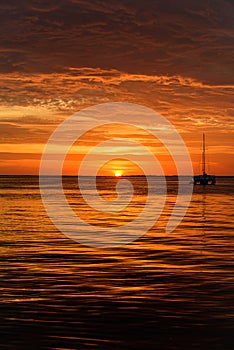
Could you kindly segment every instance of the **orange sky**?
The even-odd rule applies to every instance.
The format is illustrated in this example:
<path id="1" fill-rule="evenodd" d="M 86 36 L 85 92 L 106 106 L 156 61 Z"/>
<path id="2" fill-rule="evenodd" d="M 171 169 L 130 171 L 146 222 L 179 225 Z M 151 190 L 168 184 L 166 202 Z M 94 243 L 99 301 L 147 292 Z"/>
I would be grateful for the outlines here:
<path id="1" fill-rule="evenodd" d="M 19 4 L 0 6 L 3 20 L 2 25 L 0 59 L 0 174 L 38 174 L 41 154 L 47 139 L 59 123 L 72 114 L 84 108 L 99 103 L 121 101 L 137 103 L 151 108 L 163 115 L 175 126 L 188 147 L 193 163 L 195 174 L 200 172 L 202 132 L 206 133 L 209 172 L 218 175 L 234 175 L 233 168 L 233 88 L 231 50 L 233 46 L 233 33 L 231 15 L 233 8 L 230 2 L 218 0 L 211 6 L 209 1 L 185 2 L 183 6 L 176 2 L 168 6 L 167 1 L 151 2 L 143 8 L 137 1 L 134 5 L 121 1 L 110 1 L 104 8 L 100 1 L 66 1 L 61 0 L 58 4 L 52 6 L 45 2 L 33 7 L 27 0 L 23 7 Z M 87 138 L 80 149 L 69 155 L 64 166 L 65 174 L 76 174 L 77 168 L 89 145 Z M 167 156 L 162 146 L 149 144 L 160 159 L 167 175 L 175 174 L 174 165 Z M 126 173 L 139 172 L 123 162 L 118 164 Z M 112 163 L 109 170 L 111 175 L 118 165 Z M 123 154 L 117 154 L 113 149 L 113 157 L 122 158 Z M 105 137 L 105 133 L 100 133 L 100 140 Z M 109 173 L 106 167 L 104 173 Z"/>
<path id="2" fill-rule="evenodd" d="M 206 85 L 190 79 L 186 80 L 180 77 L 131 76 L 123 73 L 109 72 L 108 78 L 104 77 L 106 73 L 92 69 L 92 82 L 87 82 L 84 76 L 76 76 L 72 69 L 72 76 L 62 74 L 58 75 L 20 75 L 13 73 L 1 76 L 1 83 L 10 87 L 20 86 L 16 91 L 12 88 L 8 104 L 0 106 L 1 130 L 1 157 L 0 170 L 1 174 L 38 174 L 40 158 L 45 143 L 58 124 L 70 115 L 83 108 L 98 103 L 117 101 L 127 101 L 142 104 L 151 108 L 165 116 L 177 129 L 186 143 L 192 157 L 195 173 L 200 171 L 202 131 L 206 132 L 207 142 L 208 164 L 211 172 L 220 175 L 233 175 L 233 129 L 232 106 L 232 88 L 228 86 L 218 86 Z M 70 160 L 66 167 L 66 174 L 75 174 L 78 163 Z M 166 172 L 169 176 L 174 174 L 173 164 L 169 164 L 166 168 Z M 23 92 L 27 91 L 28 102 L 23 105 L 21 101 Z M 44 95 L 43 90 L 49 89 L 49 98 L 39 97 Z M 84 91 L 81 99 L 75 92 L 80 90 Z M 162 158 L 164 154 L 163 150 L 158 149 L 158 153 Z M 34 87 L 40 90 L 40 96 L 34 91 Z M 50 80 L 49 85 L 45 85 L 45 80 Z M 85 140 L 83 146 L 87 145 L 88 140 Z M 104 133 L 100 139 L 105 138 Z M 113 78 L 111 74 L 116 74 Z M 85 151 L 85 147 L 81 154 Z"/>

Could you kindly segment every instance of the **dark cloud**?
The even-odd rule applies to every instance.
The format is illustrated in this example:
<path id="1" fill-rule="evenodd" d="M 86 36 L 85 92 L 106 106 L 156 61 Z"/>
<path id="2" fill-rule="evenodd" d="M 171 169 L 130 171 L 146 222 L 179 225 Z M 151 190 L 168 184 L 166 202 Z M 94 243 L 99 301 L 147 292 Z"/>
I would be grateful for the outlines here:
<path id="1" fill-rule="evenodd" d="M 56 126 L 68 115 L 93 104 L 114 101 L 125 101 L 142 104 L 154 109 L 169 119 L 183 136 L 193 155 L 197 152 L 204 125 L 210 136 L 209 144 L 214 155 L 220 163 L 220 173 L 224 170 L 223 159 L 228 169 L 232 163 L 229 158 L 233 151 L 231 143 L 233 136 L 233 48 L 234 34 L 233 21 L 234 5 L 232 0 L 145 0 L 58 0 L 54 1 L 42 0 L 0 0 L 0 138 L 3 173 L 20 172 L 23 165 L 22 173 L 35 173 L 43 145 Z"/>
<path id="2" fill-rule="evenodd" d="M 103 69 L 116 69 L 131 73 L 166 75 L 182 75 L 194 78 L 204 82 L 225 84 L 230 83 L 232 71 L 233 25 L 233 16 L 234 10 L 233 3 L 225 0 L 200 0 L 194 1 L 150 0 L 144 1 L 134 0 L 93 0 L 61 0 L 56 2 L 24 0 L 20 1 L 2 1 L 0 8 L 1 31 L 0 36 L 2 50 L 0 54 L 0 68 L 2 72 L 18 71 L 23 72 L 62 72 L 67 67 L 99 67 Z"/>
<path id="3" fill-rule="evenodd" d="M 37 12 L 42 12 L 44 13 L 48 12 L 52 12 L 59 9 L 60 7 L 64 2 L 65 1 L 57 0 L 55 1 L 57 2 L 48 2 L 48 0 L 34 0 L 32 1 L 24 1 L 22 2 L 26 9 L 28 9 Z"/>
<path id="4" fill-rule="evenodd" d="M 42 142 L 46 142 L 49 136 L 51 131 L 45 130 L 45 128 L 39 127 L 41 128 L 37 127 L 32 128 L 31 126 L 27 127 L 26 126 L 18 125 L 14 123 L 0 122 L 0 140 L 1 144 L 5 144 L 30 143 L 36 142 L 40 143 Z M 17 146 L 15 149 L 16 153 L 17 151 Z"/>
<path id="5" fill-rule="evenodd" d="M 40 160 L 41 156 L 41 154 L 39 153 L 19 153 L 5 152 L 1 152 L 1 162 L 12 160 L 17 160 L 22 162 L 22 158 L 25 162 L 26 158 L 28 160 Z"/>
<path id="6" fill-rule="evenodd" d="M 57 118 L 48 118 L 48 116 L 44 116 L 44 118 L 28 114 L 21 117 L 13 118 L 15 117 L 7 117 L 2 120 L 0 118 L 0 125 L 4 125 L 6 131 L 6 125 L 9 125 L 11 129 L 12 125 L 13 126 L 17 128 L 20 126 L 39 126 L 43 126 L 54 125 L 58 124 L 60 120 Z"/>

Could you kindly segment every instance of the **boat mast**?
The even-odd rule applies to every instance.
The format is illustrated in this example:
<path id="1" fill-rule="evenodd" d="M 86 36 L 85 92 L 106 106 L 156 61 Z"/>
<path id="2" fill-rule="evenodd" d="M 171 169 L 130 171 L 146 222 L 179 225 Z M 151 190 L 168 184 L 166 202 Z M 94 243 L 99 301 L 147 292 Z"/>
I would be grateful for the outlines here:
<path id="1" fill-rule="evenodd" d="M 203 176 L 206 172 L 206 161 L 205 146 L 205 135 L 203 132 L 203 146 L 202 161 L 202 168 Z"/>

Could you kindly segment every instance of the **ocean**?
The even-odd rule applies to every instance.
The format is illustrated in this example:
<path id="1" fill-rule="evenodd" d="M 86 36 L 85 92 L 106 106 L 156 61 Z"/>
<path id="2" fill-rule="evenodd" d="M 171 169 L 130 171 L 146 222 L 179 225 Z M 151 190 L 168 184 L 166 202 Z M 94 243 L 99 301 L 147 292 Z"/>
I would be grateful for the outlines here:
<path id="1" fill-rule="evenodd" d="M 234 177 L 218 177 L 216 186 L 195 186 L 190 206 L 185 217 L 174 232 L 166 234 L 165 230 L 177 192 L 177 178 L 167 178 L 167 202 L 158 221 L 151 230 L 136 240 L 120 247 L 101 249 L 83 245 L 67 237 L 56 228 L 47 215 L 41 200 L 38 176 L 0 176 L 1 211 L 0 226 L 1 233 L 0 240 L 0 349 L 40 349 L 51 350 L 116 349 L 121 350 L 142 349 L 233 349 L 233 318 L 234 314 L 233 301 L 234 282 L 233 277 L 233 199 Z M 119 218 L 100 219 L 96 212 L 95 216 L 82 204 L 75 177 L 65 177 L 63 182 L 68 201 L 75 212 L 86 216 L 94 227 L 100 225 L 120 225 L 130 220 L 143 204 L 148 191 L 143 177 L 132 177 L 135 188 L 135 198 L 126 213 L 122 212 Z M 114 197 L 116 178 L 99 178 L 99 187 L 105 199 Z"/>

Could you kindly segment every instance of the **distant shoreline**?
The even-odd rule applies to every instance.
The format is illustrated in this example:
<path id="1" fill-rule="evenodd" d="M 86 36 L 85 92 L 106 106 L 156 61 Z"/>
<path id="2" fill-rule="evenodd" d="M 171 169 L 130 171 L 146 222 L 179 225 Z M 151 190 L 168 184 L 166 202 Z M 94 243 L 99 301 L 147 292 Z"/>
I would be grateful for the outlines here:
<path id="1" fill-rule="evenodd" d="M 6 176 L 13 177 L 39 177 L 39 175 L 32 175 L 28 174 L 24 175 L 14 174 L 0 174 L 0 177 L 8 177 Z M 152 177 L 164 177 L 164 175 L 124 175 L 120 177 L 118 177 L 118 178 L 137 177 L 143 177 L 147 176 Z M 230 178 L 234 177 L 234 175 L 216 175 L 216 178 Z M 112 175 L 100 175 L 96 177 L 112 178 L 116 178 L 116 176 Z M 178 175 L 165 175 L 166 178 L 173 178 L 178 177 Z M 42 175 L 45 177 L 59 177 L 59 175 Z M 64 179 L 66 177 L 77 177 L 77 175 L 63 175 Z M 79 175 L 79 177 L 94 177 L 96 176 L 90 175 Z M 192 175 L 182 175 L 179 177 L 192 177 Z"/>

